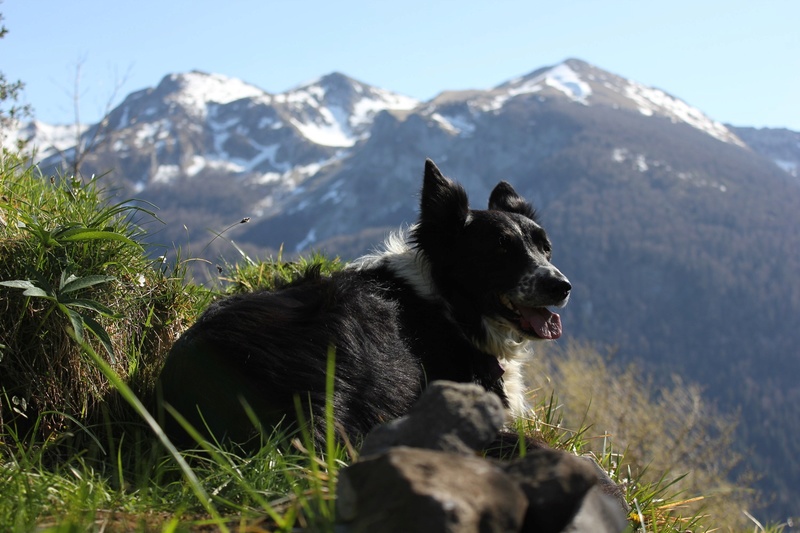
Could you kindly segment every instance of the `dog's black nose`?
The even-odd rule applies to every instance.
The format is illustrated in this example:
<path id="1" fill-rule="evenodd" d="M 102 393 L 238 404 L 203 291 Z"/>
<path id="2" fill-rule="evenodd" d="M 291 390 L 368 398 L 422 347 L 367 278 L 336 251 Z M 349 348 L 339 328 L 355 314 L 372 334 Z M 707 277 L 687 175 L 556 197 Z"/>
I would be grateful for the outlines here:
<path id="1" fill-rule="evenodd" d="M 564 279 L 565 280 L 557 280 L 553 288 L 554 294 L 560 295 L 559 299 L 562 300 L 566 299 L 569 295 L 572 287 L 568 280 Z"/>

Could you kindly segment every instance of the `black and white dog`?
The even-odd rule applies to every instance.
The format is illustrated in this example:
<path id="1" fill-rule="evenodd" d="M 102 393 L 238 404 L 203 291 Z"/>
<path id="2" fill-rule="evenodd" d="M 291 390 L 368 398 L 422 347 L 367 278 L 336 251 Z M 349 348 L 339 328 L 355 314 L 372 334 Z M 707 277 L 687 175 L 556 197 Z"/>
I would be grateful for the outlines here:
<path id="1" fill-rule="evenodd" d="M 324 421 L 326 372 L 329 348 L 335 349 L 334 419 L 350 438 L 358 438 L 380 423 L 404 415 L 428 382 L 438 379 L 477 383 L 499 395 L 511 416 L 523 416 L 526 410 L 522 366 L 530 352 L 529 340 L 558 338 L 561 334 L 560 316 L 547 308 L 566 305 L 572 287 L 567 279 L 551 262 L 551 244 L 533 209 L 507 182 L 500 182 L 491 193 L 488 210 L 471 210 L 464 189 L 443 175 L 430 159 L 425 164 L 419 219 L 405 235 L 390 236 L 383 251 L 358 259 L 342 271 L 324 277 L 312 269 L 300 279 L 277 290 L 228 297 L 212 305 L 172 347 L 158 384 L 163 398 L 194 425 L 219 437 L 243 442 L 254 432 L 253 413 L 266 426 L 296 414 L 295 396 L 316 421 Z M 314 424 L 315 437 L 322 438 L 321 424 Z"/>

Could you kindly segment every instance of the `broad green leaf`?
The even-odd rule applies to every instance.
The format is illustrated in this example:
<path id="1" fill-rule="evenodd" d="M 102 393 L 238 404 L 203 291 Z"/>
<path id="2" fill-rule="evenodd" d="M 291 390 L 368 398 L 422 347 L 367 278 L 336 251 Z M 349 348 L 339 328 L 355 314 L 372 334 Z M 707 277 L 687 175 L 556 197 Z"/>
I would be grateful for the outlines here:
<path id="1" fill-rule="evenodd" d="M 36 287 L 31 281 L 27 280 L 14 280 L 10 281 L 0 281 L 0 285 L 13 288 L 28 289 Z"/>
<path id="2" fill-rule="evenodd" d="M 127 237 L 121 234 L 115 232 L 89 229 L 87 228 L 74 228 L 57 235 L 58 242 L 76 242 L 88 240 L 109 240 L 120 241 L 138 247 L 139 245 Z"/>
<path id="3" fill-rule="evenodd" d="M 111 318 L 117 318 L 115 319 L 123 318 L 124 315 L 117 313 L 112 309 L 99 302 L 93 300 L 74 298 L 63 298 L 58 301 L 66 306 L 77 307 L 92 310 L 104 316 Z"/>
<path id="4" fill-rule="evenodd" d="M 111 362 L 115 364 L 116 360 L 110 338 L 108 334 L 101 324 L 100 324 L 90 316 L 81 315 L 83 318 L 85 326 L 100 340 L 108 354 Z"/>
<path id="5" fill-rule="evenodd" d="M 56 300 L 55 296 L 41 288 L 34 286 L 24 291 L 23 296 L 44 298 L 51 300 Z"/>
<path id="6" fill-rule="evenodd" d="M 30 297 L 40 297 L 55 300 L 54 296 L 46 290 L 41 288 L 29 280 L 14 280 L 10 281 L 6 281 L 0 282 L 0 285 L 12 288 L 24 289 L 23 295 Z"/>
<path id="7" fill-rule="evenodd" d="M 33 279 L 31 282 L 34 286 L 42 290 L 48 296 L 51 298 L 55 298 L 55 292 L 47 280 L 43 277 L 42 272 L 39 271 L 30 266 L 26 265 L 26 269 L 29 275 Z"/>
<path id="8" fill-rule="evenodd" d="M 63 290 L 63 287 L 73 280 L 77 279 L 77 276 L 68 272 L 68 270 L 63 270 L 60 277 L 59 287 L 59 291 Z"/>
<path id="9" fill-rule="evenodd" d="M 59 239 L 64 235 L 68 235 L 74 232 L 79 232 L 88 228 L 78 223 L 72 223 L 65 225 L 59 225 L 51 232 L 54 238 Z"/>
<path id="10" fill-rule="evenodd" d="M 59 308 L 69 319 L 72 325 L 76 337 L 79 342 L 83 342 L 84 336 L 84 317 L 80 313 L 61 304 L 59 304 Z"/>
<path id="11" fill-rule="evenodd" d="M 70 280 L 64 285 L 61 287 L 60 292 L 62 294 L 71 292 L 109 281 L 115 280 L 116 278 L 112 276 L 100 275 L 89 275 L 81 278 L 77 278 Z"/>

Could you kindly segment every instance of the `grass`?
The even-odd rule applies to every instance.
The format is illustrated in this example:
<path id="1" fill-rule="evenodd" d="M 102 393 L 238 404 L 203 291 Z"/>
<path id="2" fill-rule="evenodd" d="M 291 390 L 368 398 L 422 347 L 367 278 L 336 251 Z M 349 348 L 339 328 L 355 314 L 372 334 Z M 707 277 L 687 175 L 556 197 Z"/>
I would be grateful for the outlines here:
<path id="1" fill-rule="evenodd" d="M 209 289 L 188 282 L 183 260 L 172 266 L 151 258 L 139 244 L 146 225 L 155 220 L 151 207 L 132 201 L 113 203 L 98 179 L 46 178 L 14 154 L 4 153 L 0 159 L 0 418 L 0 524 L 10 531 L 332 531 L 335 523 L 334 495 L 338 470 L 350 462 L 356 453 L 336 443 L 330 423 L 326 449 L 315 451 L 304 433 L 287 435 L 278 428 L 263 428 L 256 453 L 196 438 L 196 450 L 175 450 L 141 401 L 148 397 L 169 346 L 211 300 L 223 294 L 269 288 L 313 265 L 327 273 L 341 268 L 340 262 L 317 255 L 292 261 L 256 261 L 241 253 L 242 261 L 224 266 L 221 286 Z M 566 430 L 561 406 L 552 392 L 538 403 L 529 421 L 520 422 L 519 431 L 537 435 L 554 447 L 580 454 L 593 453 L 614 480 L 620 483 L 631 506 L 630 526 L 641 531 L 700 531 L 712 528 L 702 510 L 684 508 L 696 497 L 680 490 L 674 477 L 637 469 L 610 445 L 606 435 L 594 436 L 585 418 Z M 756 527 L 755 531 L 781 532 L 784 526 Z M 330 371 L 335 365 L 335 353 L 329 354 Z"/>

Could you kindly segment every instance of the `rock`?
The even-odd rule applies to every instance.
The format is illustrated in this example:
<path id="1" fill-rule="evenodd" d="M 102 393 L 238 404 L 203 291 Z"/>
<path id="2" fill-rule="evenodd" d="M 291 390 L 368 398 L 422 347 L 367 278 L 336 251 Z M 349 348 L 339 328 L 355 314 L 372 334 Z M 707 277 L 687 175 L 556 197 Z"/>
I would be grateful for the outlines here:
<path id="1" fill-rule="evenodd" d="M 528 503 L 522 489 L 499 466 L 481 458 L 407 447 L 396 447 L 382 454 L 368 457 L 341 471 L 337 491 L 337 512 L 339 519 L 348 522 L 348 531 L 355 533 L 379 531 L 383 533 L 441 533 L 520 532 Z"/>
<path id="2" fill-rule="evenodd" d="M 585 455 L 579 457 L 592 466 L 596 473 L 601 491 L 605 494 L 613 498 L 622 509 L 626 516 L 632 511 L 630 505 L 626 502 L 624 492 L 620 485 L 614 482 L 603 468 L 592 456 Z"/>
<path id="3" fill-rule="evenodd" d="M 562 533 L 618 533 L 626 530 L 628 523 L 626 514 L 615 497 L 602 491 L 601 486 L 592 488 L 583 499 L 580 509 L 569 525 L 564 529 Z"/>
<path id="4" fill-rule="evenodd" d="M 594 468 L 584 460 L 569 453 L 551 449 L 536 449 L 531 451 L 523 458 L 508 462 L 497 463 L 523 489 L 528 501 L 528 507 L 522 532 L 558 533 L 566 527 L 577 513 L 587 492 L 599 482 Z"/>
<path id="5" fill-rule="evenodd" d="M 543 448 L 549 448 L 543 441 L 530 435 L 522 435 L 517 431 L 506 428 L 500 430 L 490 444 L 481 450 L 484 455 L 494 459 L 511 460 L 519 457 L 521 448 L 525 448 L 526 451 Z"/>
<path id="6" fill-rule="evenodd" d="M 592 460 L 549 448 L 534 439 L 525 438 L 526 456 L 510 460 L 488 459 L 475 454 L 492 443 L 493 457 L 512 457 L 518 453 L 519 435 L 503 429 L 504 411 L 500 398 L 476 385 L 434 381 L 406 416 L 375 429 L 366 438 L 358 462 L 340 471 L 337 492 L 337 515 L 347 533 L 375 532 L 445 532 L 606 533 L 623 531 L 627 524 L 624 499 L 606 473 Z"/>
<path id="7" fill-rule="evenodd" d="M 497 395 L 487 392 L 483 387 L 473 384 L 437 381 L 430 384 L 424 393 L 406 416 L 376 428 L 366 437 L 360 455 L 365 456 L 382 453 L 395 446 L 404 446 L 472 455 L 492 442 L 505 422 L 505 412 L 501 401 Z"/>

